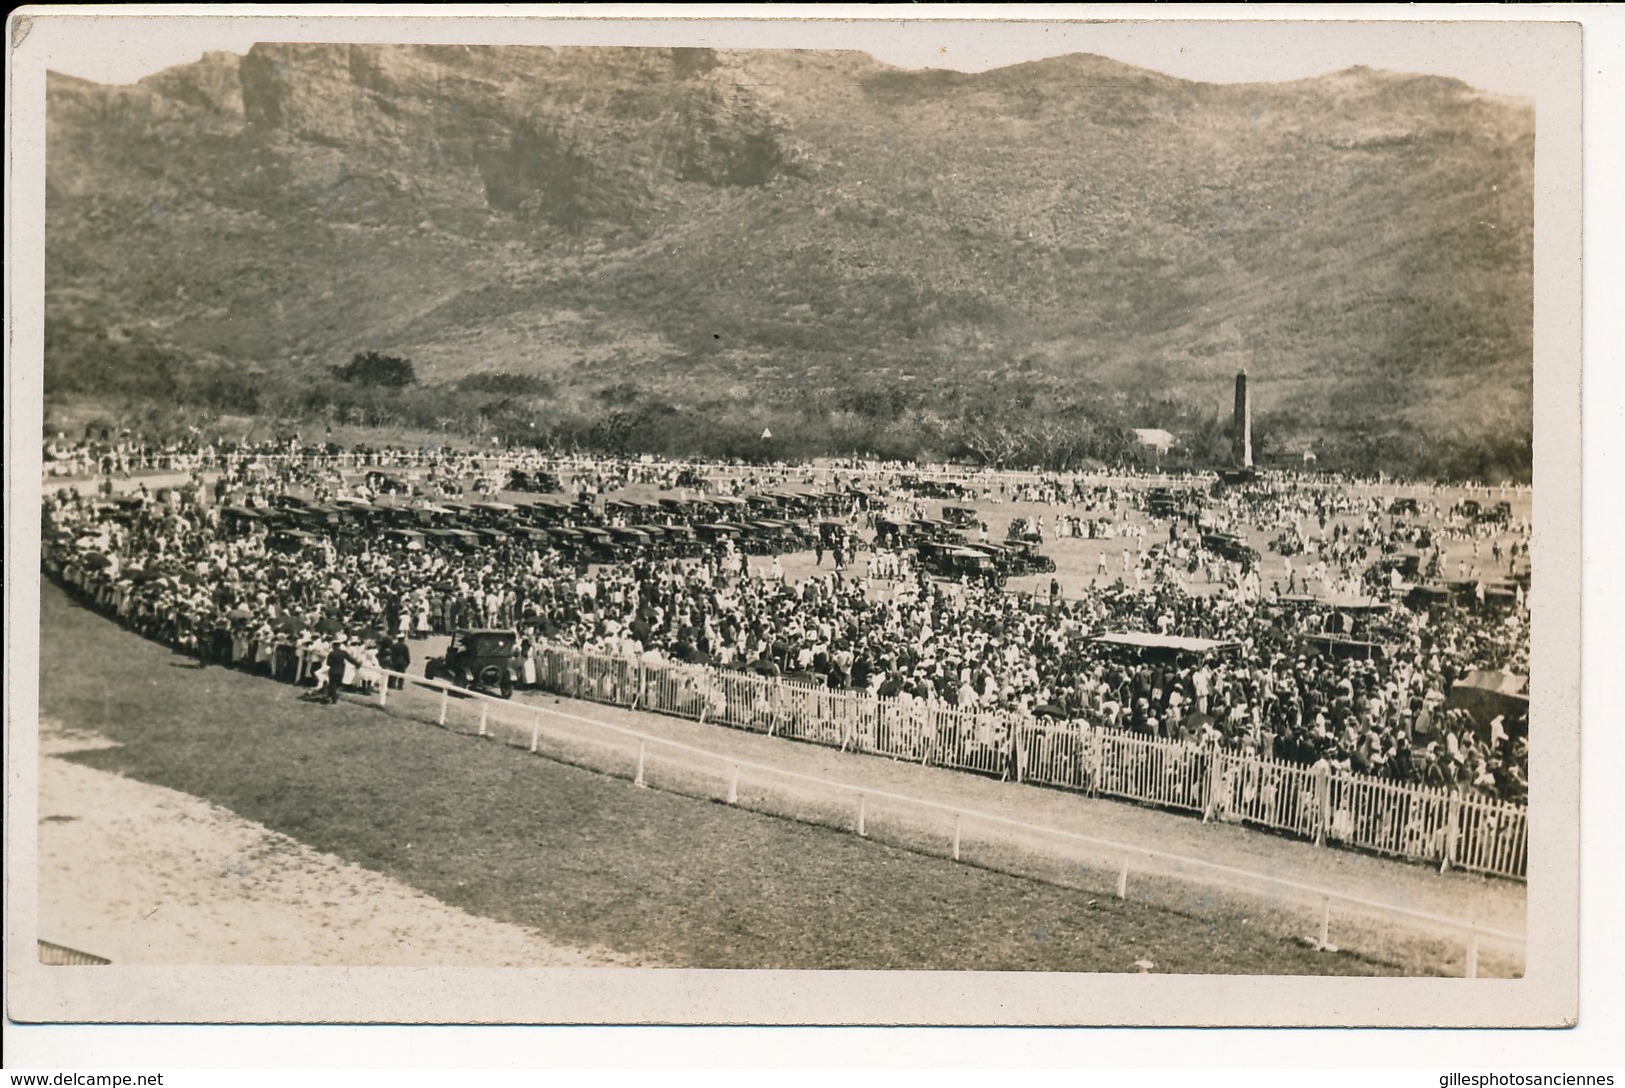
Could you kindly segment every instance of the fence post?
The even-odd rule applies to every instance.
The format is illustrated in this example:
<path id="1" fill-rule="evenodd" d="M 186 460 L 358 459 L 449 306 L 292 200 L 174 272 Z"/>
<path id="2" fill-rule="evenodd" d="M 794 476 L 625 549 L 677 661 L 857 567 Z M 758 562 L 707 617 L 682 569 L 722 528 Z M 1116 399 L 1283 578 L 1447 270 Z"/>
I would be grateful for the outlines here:
<path id="1" fill-rule="evenodd" d="M 1123 858 L 1121 868 L 1117 877 L 1116 890 L 1116 894 L 1117 898 L 1126 900 L 1126 892 L 1129 869 L 1129 856 L 1125 854 Z"/>
<path id="2" fill-rule="evenodd" d="M 726 800 L 728 804 L 737 804 L 738 800 L 738 791 L 740 775 L 739 767 L 736 764 L 733 768 Z"/>
<path id="3" fill-rule="evenodd" d="M 488 722 L 489 702 L 482 696 L 480 703 L 480 714 L 478 735 L 485 738 L 488 734 Z"/>
<path id="4" fill-rule="evenodd" d="M 539 743 L 541 723 L 541 714 L 538 710 L 534 718 L 532 733 L 529 751 L 533 754 L 539 752 Z"/>
<path id="5" fill-rule="evenodd" d="M 861 837 L 866 837 L 866 795 L 859 793 L 856 830 L 856 834 Z"/>
<path id="6" fill-rule="evenodd" d="M 1475 980 L 1478 976 L 1479 934 L 1476 922 L 1470 925 L 1466 956 L 1464 977 Z"/>
<path id="7" fill-rule="evenodd" d="M 442 687 L 442 697 L 439 710 L 438 720 L 438 724 L 443 727 L 446 725 L 447 721 L 449 702 L 449 688 Z"/>
<path id="8" fill-rule="evenodd" d="M 952 849 L 952 859 L 958 862 L 961 858 L 961 842 L 962 820 L 961 814 L 955 813 Z"/>
<path id="9" fill-rule="evenodd" d="M 1328 827 L 1331 819 L 1330 802 L 1330 771 L 1317 772 L 1315 783 L 1316 813 L 1314 845 L 1322 847 L 1326 845 Z"/>
<path id="10" fill-rule="evenodd" d="M 1012 780 L 1017 783 L 1022 783 L 1024 771 L 1023 747 L 1020 721 L 1012 714 L 1007 718 L 1009 735 L 1011 740 Z"/>
<path id="11" fill-rule="evenodd" d="M 1105 733 L 1099 726 L 1090 725 L 1088 734 L 1090 739 L 1091 755 L 1091 779 L 1088 793 L 1091 797 L 1100 795 L 1105 751 Z"/>
<path id="12" fill-rule="evenodd" d="M 383 681 L 380 685 L 378 691 L 378 704 L 381 708 L 387 706 L 387 693 L 390 681 L 393 679 L 393 674 L 387 672 L 383 674 Z"/>
<path id="13" fill-rule="evenodd" d="M 1330 897 L 1322 897 L 1322 909 L 1319 940 L 1316 948 L 1321 951 L 1328 951 L 1332 950 L 1329 940 L 1330 906 Z"/>
<path id="14" fill-rule="evenodd" d="M 1206 745 L 1208 757 L 1208 771 L 1205 784 L 1206 795 L 1203 806 L 1203 823 L 1211 822 L 1218 814 L 1218 802 L 1222 785 L 1222 754 L 1216 745 Z"/>
<path id="15" fill-rule="evenodd" d="M 1440 872 L 1447 872 L 1455 861 L 1458 842 L 1458 827 L 1461 814 L 1461 803 L 1459 794 L 1453 793 L 1448 798 L 1447 808 L 1445 844 L 1442 854 Z"/>
<path id="16" fill-rule="evenodd" d="M 645 751 L 646 745 L 644 741 L 640 740 L 639 745 L 636 772 L 633 785 L 640 788 L 646 788 L 645 773 Z"/>

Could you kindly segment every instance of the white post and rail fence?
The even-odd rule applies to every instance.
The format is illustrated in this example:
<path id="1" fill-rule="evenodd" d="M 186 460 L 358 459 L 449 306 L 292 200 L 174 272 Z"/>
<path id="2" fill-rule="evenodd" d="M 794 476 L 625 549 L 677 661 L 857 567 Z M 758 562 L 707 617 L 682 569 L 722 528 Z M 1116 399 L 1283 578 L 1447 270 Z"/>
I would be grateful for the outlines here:
<path id="1" fill-rule="evenodd" d="M 1481 944 L 1491 942 L 1521 963 L 1526 938 L 1519 933 L 1283 878 L 876 787 L 803 773 L 558 709 L 498 699 L 435 680 L 385 671 L 405 682 L 398 690 L 383 683 L 373 697 L 379 706 L 418 720 L 540 752 L 544 737 L 569 749 L 605 749 L 609 773 L 624 774 L 636 787 L 650 787 L 657 753 L 673 779 L 711 781 L 710 794 L 733 806 L 745 803 L 747 787 L 801 788 L 835 808 L 821 821 L 867 837 L 879 807 L 926 815 L 927 849 L 960 862 L 972 827 L 1048 844 L 1050 849 L 1085 848 L 1098 864 L 1115 870 L 1115 895 L 1127 899 L 1135 875 L 1217 882 L 1300 903 L 1318 919 L 1318 931 L 1308 942 L 1331 952 L 1334 905 L 1346 926 L 1354 914 L 1453 935 L 1462 950 L 1462 974 L 1477 977 Z M 1058 784 L 1078 789 L 1081 780 L 1112 787 L 1098 792 L 1130 796 L 1224 820 L 1239 817 L 1309 836 L 1318 826 L 1330 843 L 1354 834 L 1364 820 L 1394 848 L 1430 834 L 1453 840 L 1456 850 L 1481 850 L 1482 819 L 1461 820 L 1464 802 L 1425 791 L 1384 795 L 1338 788 L 1349 780 L 1317 776 L 1303 768 L 1236 760 L 1210 750 L 1190 750 L 1197 760 L 1180 762 L 1178 745 L 1100 732 L 1091 746 L 1038 748 L 1021 765 L 1025 782 L 1072 775 Z M 783 705 L 782 683 L 768 678 L 718 673 L 721 689 L 739 701 L 713 701 L 713 691 L 674 681 L 673 670 L 618 659 L 550 650 L 548 681 L 572 680 L 567 694 L 660 710 L 664 694 L 681 696 L 682 717 L 709 719 L 782 736 L 816 728 L 817 741 L 847 749 L 918 751 L 918 740 L 908 733 L 909 715 L 848 692 L 818 693 L 851 714 L 765 720 L 755 710 L 765 703 Z M 986 768 L 977 747 L 942 749 L 955 757 L 938 765 Z M 1400 814 L 1369 821 L 1366 812 L 1380 803 L 1401 804 Z M 1405 831 L 1413 820 L 1423 821 L 1417 832 Z M 875 748 L 853 742 L 873 737 Z"/>
<path id="2" fill-rule="evenodd" d="M 1526 806 L 1360 775 L 1333 775 L 1299 764 L 1239 755 L 1213 746 L 1194 746 L 1076 722 L 1031 718 L 1004 712 L 966 711 L 913 699 L 893 699 L 704 666 L 658 664 L 609 655 L 549 647 L 536 655 L 538 687 L 551 694 L 652 712 L 853 751 L 1141 803 L 1270 830 L 1329 846 L 1361 850 L 1506 878 L 1524 880 L 1527 866 Z"/>

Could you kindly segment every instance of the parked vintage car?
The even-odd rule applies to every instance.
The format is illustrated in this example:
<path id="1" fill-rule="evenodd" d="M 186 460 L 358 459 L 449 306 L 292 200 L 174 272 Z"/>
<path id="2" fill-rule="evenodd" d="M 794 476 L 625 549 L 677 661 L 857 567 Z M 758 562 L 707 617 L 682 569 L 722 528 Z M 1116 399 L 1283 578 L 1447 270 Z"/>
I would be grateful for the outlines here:
<path id="1" fill-rule="evenodd" d="M 679 471 L 674 481 L 675 487 L 700 490 L 707 490 L 710 486 L 710 480 L 693 468 L 685 468 Z"/>
<path id="2" fill-rule="evenodd" d="M 1054 559 L 1041 553 L 1039 543 L 1028 539 L 1006 541 L 1004 545 L 1005 550 L 1010 556 L 1011 572 L 1018 574 L 1041 573 L 1054 573 L 1057 568 Z"/>
<path id="3" fill-rule="evenodd" d="M 505 490 L 538 493 L 555 493 L 562 490 L 559 478 L 553 473 L 539 470 L 532 472 L 516 469 L 510 471 Z"/>
<path id="4" fill-rule="evenodd" d="M 875 518 L 876 546 L 880 548 L 892 548 L 905 547 L 912 543 L 915 532 L 911 519 L 887 515 L 882 515 Z"/>
<path id="5" fill-rule="evenodd" d="M 742 534 L 738 526 L 721 523 L 704 523 L 694 526 L 697 537 L 708 547 L 717 547 L 730 540 L 738 542 Z"/>
<path id="6" fill-rule="evenodd" d="M 1220 532 L 1206 532 L 1201 535 L 1200 542 L 1203 548 L 1227 560 L 1240 563 L 1247 567 L 1253 567 L 1259 563 L 1261 556 L 1240 537 L 1230 533 Z"/>
<path id="7" fill-rule="evenodd" d="M 1042 543 L 1042 532 L 1037 519 L 1032 519 L 1022 516 L 1013 517 L 1008 527 L 1006 538 L 1006 543 L 1023 542 Z"/>
<path id="8" fill-rule="evenodd" d="M 920 564 L 928 573 L 956 580 L 966 578 L 1003 588 L 1008 577 L 992 556 L 982 551 L 961 545 L 926 542 L 919 545 Z"/>
<path id="9" fill-rule="evenodd" d="M 382 472 L 375 470 L 371 470 L 366 473 L 365 480 L 368 487 L 377 495 L 397 495 L 408 496 L 412 494 L 414 489 L 410 481 L 401 476 Z"/>
<path id="10" fill-rule="evenodd" d="M 425 670 L 426 678 L 443 680 L 469 690 L 496 694 L 503 698 L 509 698 L 519 677 L 517 653 L 519 638 L 517 631 L 505 629 L 466 629 L 455 632 L 445 655 L 427 660 Z"/>
<path id="11" fill-rule="evenodd" d="M 1181 507 L 1181 502 L 1171 489 L 1158 487 L 1148 490 L 1146 494 L 1147 511 L 1154 517 L 1171 517 L 1177 514 Z"/>
<path id="12" fill-rule="evenodd" d="M 948 481 L 925 478 L 914 475 L 904 475 L 899 478 L 898 486 L 923 497 L 953 500 L 970 497 L 973 493 L 971 489 L 955 481 Z"/>

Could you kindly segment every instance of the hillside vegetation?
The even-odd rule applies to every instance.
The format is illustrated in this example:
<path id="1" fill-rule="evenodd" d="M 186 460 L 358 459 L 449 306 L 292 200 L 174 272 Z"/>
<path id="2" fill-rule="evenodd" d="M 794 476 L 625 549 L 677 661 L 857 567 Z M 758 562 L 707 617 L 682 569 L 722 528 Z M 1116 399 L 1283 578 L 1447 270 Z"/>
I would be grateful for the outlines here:
<path id="1" fill-rule="evenodd" d="M 759 455 L 769 426 L 774 456 L 861 452 L 1072 465 L 1123 456 L 1125 426 L 1166 426 L 1198 456 L 1217 447 L 1234 371 L 1252 374 L 1266 444 L 1312 445 L 1326 465 L 1496 477 L 1527 474 L 1531 423 L 1533 110 L 1446 79 L 1362 70 L 1282 85 L 1197 85 L 1082 54 L 976 74 L 892 69 L 860 54 L 689 50 L 258 45 L 244 57 L 217 53 L 125 88 L 49 79 L 46 389 L 55 404 L 93 398 L 126 415 L 153 402 L 183 410 L 427 426 L 624 451 Z M 402 390 L 338 382 L 332 371 L 365 351 L 411 359 L 418 383 Z"/>

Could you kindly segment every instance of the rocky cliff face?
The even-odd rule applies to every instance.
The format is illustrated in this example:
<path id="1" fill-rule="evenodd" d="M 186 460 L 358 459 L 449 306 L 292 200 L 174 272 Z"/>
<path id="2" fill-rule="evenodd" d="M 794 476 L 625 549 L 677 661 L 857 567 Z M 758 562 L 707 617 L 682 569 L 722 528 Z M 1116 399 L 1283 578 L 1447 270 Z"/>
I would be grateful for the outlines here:
<path id="1" fill-rule="evenodd" d="M 364 157 L 384 180 L 383 190 L 399 193 L 408 174 L 421 193 L 456 178 L 445 195 L 462 199 L 476 176 L 487 207 L 526 220 L 580 229 L 591 223 L 639 216 L 659 206 L 658 189 L 666 183 L 693 182 L 715 187 L 759 186 L 796 173 L 796 157 L 782 122 L 740 85 L 741 67 L 735 60 L 704 50 L 501 49 L 283 45 L 255 47 L 240 63 L 242 112 L 258 140 L 288 149 L 304 145 L 344 151 L 347 167 Z"/>
<path id="2" fill-rule="evenodd" d="M 242 58 L 219 53 L 121 89 L 52 76 L 49 94 L 48 365 L 59 388 L 82 388 L 108 338 L 142 341 L 159 357 L 295 372 L 373 349 L 411 355 L 430 381 L 501 369 L 558 378 L 562 396 L 590 401 L 598 387 L 636 381 L 691 400 L 817 404 L 857 382 L 939 390 L 949 412 L 1019 379 L 1049 397 L 1086 385 L 1135 398 L 1207 399 L 1242 365 L 1254 375 L 1263 407 L 1297 413 L 1305 426 L 1500 427 L 1528 419 L 1532 330 L 1532 112 L 1447 80 L 1358 70 L 1277 87 L 1191 84 L 1092 56 L 1064 57 L 977 75 L 893 70 L 855 53 L 302 45 L 258 45 Z"/>

